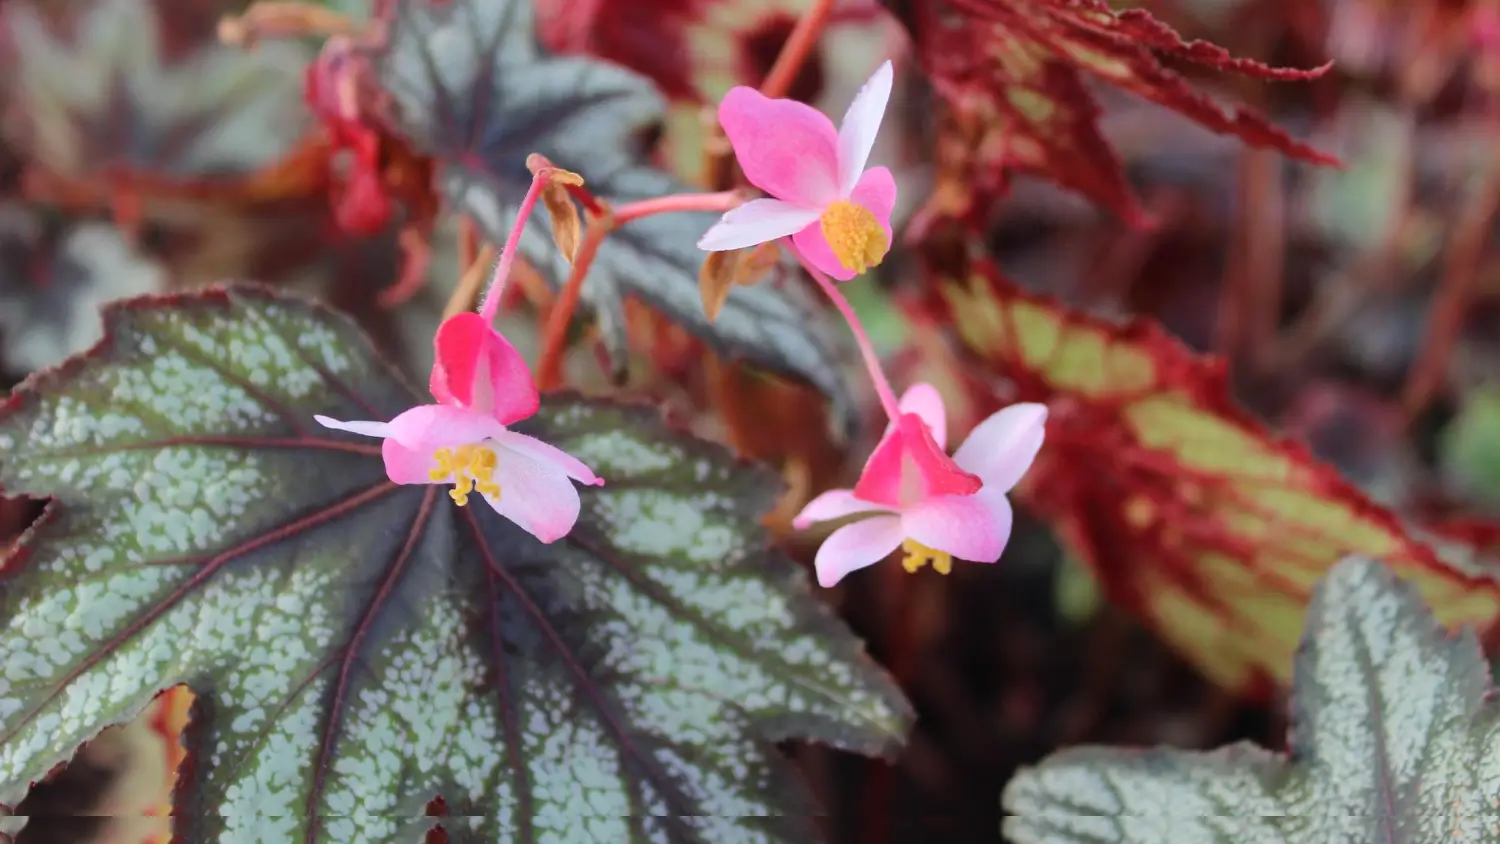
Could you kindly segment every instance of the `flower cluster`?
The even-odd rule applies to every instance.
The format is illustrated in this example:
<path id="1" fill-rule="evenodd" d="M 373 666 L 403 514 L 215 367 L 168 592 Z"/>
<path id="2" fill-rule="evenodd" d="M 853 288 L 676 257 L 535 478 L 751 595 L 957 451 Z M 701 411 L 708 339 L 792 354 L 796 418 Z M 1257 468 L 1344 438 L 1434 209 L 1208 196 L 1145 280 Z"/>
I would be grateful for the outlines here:
<path id="1" fill-rule="evenodd" d="M 729 252 L 782 242 L 839 310 L 855 337 L 890 423 L 852 489 L 829 490 L 808 503 L 792 522 L 800 530 L 819 522 L 859 517 L 832 532 L 816 553 L 817 580 L 826 587 L 902 548 L 905 568 L 913 573 L 929 563 L 938 573 L 950 573 L 954 559 L 993 563 L 1001 556 L 1011 531 L 1012 513 L 1006 494 L 1028 469 L 1043 444 L 1046 407 L 1017 403 L 982 421 L 951 457 L 947 452 L 946 410 L 935 387 L 916 383 L 897 401 L 862 325 L 831 279 L 848 280 L 880 263 L 891 247 L 896 185 L 888 168 L 867 166 L 893 86 L 893 68 L 887 61 L 859 91 L 837 130 L 826 116 L 801 102 L 768 98 L 748 87 L 732 88 L 720 105 L 719 118 L 747 181 L 770 196 L 732 206 L 698 243 L 704 251 Z M 524 360 L 491 323 L 529 212 L 548 176 L 539 171 L 507 242 L 490 291 L 479 313 L 462 313 L 445 320 L 435 336 L 436 359 L 429 386 L 436 403 L 413 407 L 388 422 L 345 422 L 318 416 L 323 426 L 382 439 L 387 476 L 397 484 L 449 484 L 452 501 L 464 507 L 474 494 L 544 543 L 566 536 L 578 519 L 581 503 L 574 481 L 592 486 L 604 483 L 586 466 L 561 450 L 509 428 L 537 412 L 540 398 Z M 690 195 L 619 210 L 620 218 L 722 205 L 727 195 Z"/>
<path id="2" fill-rule="evenodd" d="M 949 573 L 954 559 L 993 563 L 1000 558 L 1011 531 L 1012 512 L 1005 494 L 1021 479 L 1042 446 L 1047 411 L 1042 404 L 1016 404 L 985 419 L 951 457 L 946 452 L 946 413 L 938 392 L 930 384 L 915 384 L 897 402 L 859 320 L 829 279 L 848 280 L 881 262 L 890 246 L 896 186 L 888 168 L 866 168 L 892 89 L 893 68 L 887 61 L 858 92 L 837 131 L 827 117 L 803 103 L 770 99 L 747 87 L 733 88 L 720 103 L 719 118 L 747 181 L 770 195 L 727 212 L 700 240 L 699 247 L 709 251 L 735 250 L 781 239 L 842 313 L 856 337 L 890 422 L 853 488 L 827 491 L 810 502 L 792 521 L 796 528 L 852 516 L 863 517 L 834 531 L 820 547 L 814 562 L 819 583 L 831 587 L 850 572 L 873 564 L 902 548 L 905 568 L 912 573 L 930 562 L 938 573 Z"/>

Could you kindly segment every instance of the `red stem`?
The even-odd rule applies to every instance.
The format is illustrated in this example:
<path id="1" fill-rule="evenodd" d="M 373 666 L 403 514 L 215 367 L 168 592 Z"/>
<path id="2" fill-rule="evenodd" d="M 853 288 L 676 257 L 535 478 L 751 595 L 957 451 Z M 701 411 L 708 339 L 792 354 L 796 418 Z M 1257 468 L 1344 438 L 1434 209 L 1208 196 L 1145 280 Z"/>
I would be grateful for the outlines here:
<path id="1" fill-rule="evenodd" d="M 550 180 L 550 171 L 540 169 L 534 176 L 518 212 L 517 217 L 502 249 L 501 257 L 484 298 L 479 313 L 485 323 L 492 323 L 498 311 L 525 226 L 542 191 Z"/>
<path id="2" fill-rule="evenodd" d="M 896 423 L 900 417 L 899 406 L 889 382 L 882 368 L 874 346 L 852 307 L 827 276 L 813 266 L 797 248 L 790 238 L 784 238 L 783 242 L 786 247 L 832 302 L 848 325 L 855 339 L 883 409 L 892 423 Z"/>

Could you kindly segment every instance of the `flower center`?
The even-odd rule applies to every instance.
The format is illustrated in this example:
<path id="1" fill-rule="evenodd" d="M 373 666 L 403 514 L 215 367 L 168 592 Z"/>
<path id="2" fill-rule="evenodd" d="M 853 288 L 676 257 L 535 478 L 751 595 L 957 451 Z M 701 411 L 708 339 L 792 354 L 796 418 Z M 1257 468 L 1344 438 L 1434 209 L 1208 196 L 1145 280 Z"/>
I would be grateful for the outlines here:
<path id="1" fill-rule="evenodd" d="M 834 254 L 845 267 L 856 274 L 865 272 L 869 267 L 879 264 L 889 249 L 888 237 L 874 214 L 867 209 L 847 200 L 839 200 L 830 205 L 824 212 L 820 220 L 821 231 Z"/>
<path id="2" fill-rule="evenodd" d="M 902 543 L 902 550 L 906 553 L 901 563 L 908 573 L 914 573 L 930 562 L 934 570 L 941 575 L 948 575 L 952 569 L 952 556 L 946 552 L 935 549 L 909 538 Z"/>
<path id="3" fill-rule="evenodd" d="M 476 491 L 480 494 L 498 498 L 501 493 L 500 487 L 493 479 L 498 460 L 493 450 L 485 446 L 470 444 L 451 449 L 444 447 L 434 452 L 433 457 L 437 465 L 429 473 L 430 479 L 436 483 L 451 480 L 455 487 L 448 493 L 458 506 L 466 506 L 471 492 Z"/>

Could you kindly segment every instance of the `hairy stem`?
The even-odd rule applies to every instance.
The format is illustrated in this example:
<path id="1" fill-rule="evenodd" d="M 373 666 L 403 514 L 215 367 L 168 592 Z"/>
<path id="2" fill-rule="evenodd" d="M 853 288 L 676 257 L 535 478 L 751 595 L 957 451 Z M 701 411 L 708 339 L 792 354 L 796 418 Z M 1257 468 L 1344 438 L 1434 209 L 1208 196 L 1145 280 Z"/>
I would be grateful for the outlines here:
<path id="1" fill-rule="evenodd" d="M 501 251 L 500 260 L 493 275 L 479 312 L 486 323 L 492 323 L 495 317 L 518 250 L 521 236 L 538 199 L 551 178 L 551 170 L 540 168 L 533 174 L 532 181 L 518 211 L 516 219 Z"/>
<path id="2" fill-rule="evenodd" d="M 712 193 L 688 193 L 641 200 L 620 206 L 614 214 L 616 224 L 620 225 L 638 219 L 660 213 L 699 211 L 724 212 L 739 206 L 746 199 L 741 192 L 732 190 Z"/>
<path id="3" fill-rule="evenodd" d="M 836 288 L 831 280 L 812 265 L 789 238 L 784 238 L 782 242 L 829 299 L 846 322 L 854 337 L 883 409 L 892 423 L 898 422 L 900 415 L 899 406 L 891 386 L 884 372 L 872 342 L 849 302 Z"/>

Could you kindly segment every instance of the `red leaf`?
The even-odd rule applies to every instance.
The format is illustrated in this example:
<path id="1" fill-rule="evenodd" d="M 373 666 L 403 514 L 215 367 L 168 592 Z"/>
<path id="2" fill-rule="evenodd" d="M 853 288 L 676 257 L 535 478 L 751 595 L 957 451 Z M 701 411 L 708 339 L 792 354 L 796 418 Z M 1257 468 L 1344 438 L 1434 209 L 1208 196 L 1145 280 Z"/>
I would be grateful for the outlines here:
<path id="1" fill-rule="evenodd" d="M 1244 693 L 1263 694 L 1288 678 L 1310 591 L 1319 578 L 1348 553 L 1380 558 L 1420 589 L 1442 621 L 1491 631 L 1500 617 L 1500 578 L 1489 566 L 1459 564 L 1416 535 L 1396 514 L 1376 504 L 1298 443 L 1275 435 L 1231 399 L 1221 360 L 1199 356 L 1146 319 L 1116 324 L 1080 313 L 1048 298 L 1019 290 L 987 264 L 960 276 L 933 280 L 934 316 L 951 321 L 966 349 L 968 369 L 994 383 L 1001 375 L 1015 386 L 1007 400 L 1045 402 L 1050 407 L 1047 442 L 1019 491 L 1021 503 L 1047 520 L 1074 554 L 1088 564 L 1109 598 L 1132 611 L 1215 681 Z"/>
<path id="2" fill-rule="evenodd" d="M 1330 65 L 1308 70 L 1274 68 L 1249 59 L 1236 58 L 1220 47 L 1203 41 L 1184 42 L 1174 31 L 1142 10 L 1113 11 L 1101 0 L 934 0 L 915 4 L 914 30 L 920 59 L 941 96 L 963 118 L 1001 127 L 1002 142 L 976 144 L 964 166 L 968 173 L 949 173 L 950 180 L 1007 168 L 1042 176 L 1105 204 L 1134 226 L 1149 225 L 1150 219 L 1129 188 L 1120 161 L 1098 129 L 1099 108 L 1085 86 L 1084 72 L 1178 112 L 1211 130 L 1237 136 L 1251 146 L 1272 148 L 1292 157 L 1321 164 L 1338 165 L 1338 160 L 1294 139 L 1257 112 L 1236 108 L 1226 111 L 1161 62 L 1166 57 L 1255 78 L 1280 81 L 1310 80 L 1322 75 Z M 974 205 L 986 206 L 993 196 L 974 196 Z"/>

